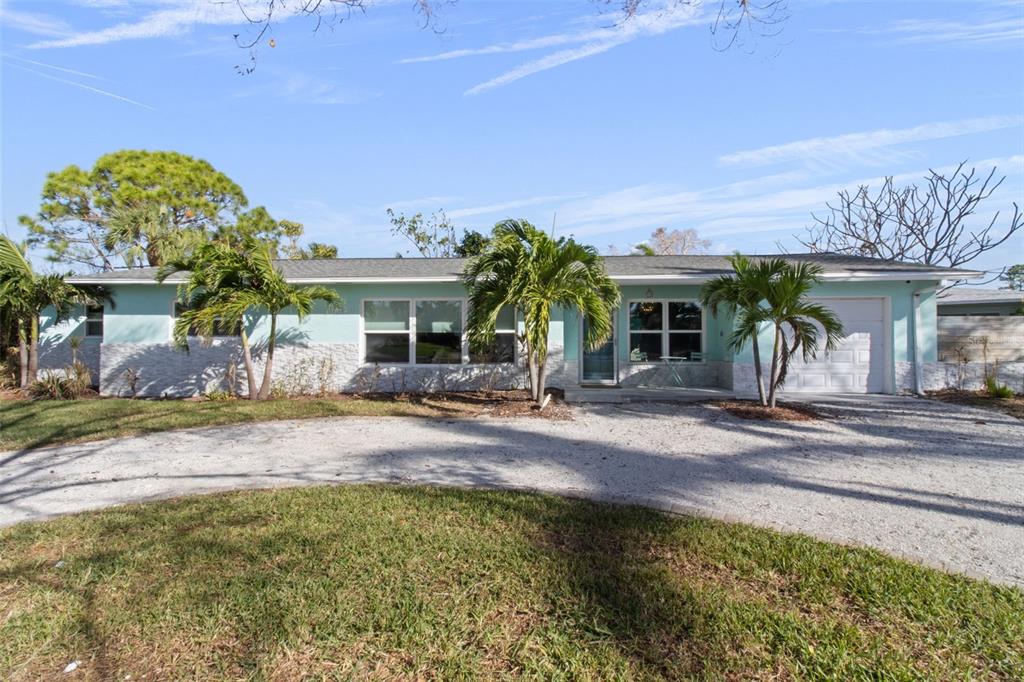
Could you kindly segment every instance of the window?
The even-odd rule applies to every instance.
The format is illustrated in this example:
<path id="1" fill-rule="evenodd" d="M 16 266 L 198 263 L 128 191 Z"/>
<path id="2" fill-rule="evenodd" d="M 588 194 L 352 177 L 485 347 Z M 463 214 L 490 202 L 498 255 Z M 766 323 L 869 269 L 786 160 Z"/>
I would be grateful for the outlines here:
<path id="1" fill-rule="evenodd" d="M 513 363 L 515 359 L 516 335 L 515 313 L 514 308 L 507 306 L 500 310 L 495 325 L 495 336 L 493 341 L 485 347 L 470 347 L 470 362 L 483 364 L 504 363 Z"/>
<path id="2" fill-rule="evenodd" d="M 85 334 L 88 337 L 103 337 L 104 313 L 104 307 L 101 305 L 88 305 L 86 309 Z"/>
<path id="3" fill-rule="evenodd" d="M 214 322 L 213 337 L 221 337 L 240 336 L 241 330 L 241 324 L 236 324 L 233 328 L 229 328 L 218 319 Z M 176 301 L 174 305 L 174 316 L 176 320 L 181 314 L 188 310 L 188 307 Z M 192 337 L 199 336 L 198 330 L 194 325 L 189 328 L 188 336 Z"/>
<path id="4" fill-rule="evenodd" d="M 459 364 L 462 360 L 462 301 L 416 301 L 416 319 L 415 360 L 416 364 Z"/>
<path id="5" fill-rule="evenodd" d="M 366 300 L 364 304 L 365 361 L 372 363 L 408 363 L 410 359 L 410 301 L 388 301 Z"/>
<path id="6" fill-rule="evenodd" d="M 695 303 L 686 301 L 640 301 L 629 303 L 630 349 L 630 362 L 656 362 L 666 358 L 676 361 L 703 361 L 703 315 L 700 306 Z"/>

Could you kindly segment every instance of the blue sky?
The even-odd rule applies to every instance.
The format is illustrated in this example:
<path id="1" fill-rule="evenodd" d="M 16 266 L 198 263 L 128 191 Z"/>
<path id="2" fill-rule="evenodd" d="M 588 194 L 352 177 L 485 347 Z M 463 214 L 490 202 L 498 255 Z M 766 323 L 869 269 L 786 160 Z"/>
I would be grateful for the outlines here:
<path id="1" fill-rule="evenodd" d="M 123 148 L 172 149 L 205 158 L 243 186 L 252 204 L 265 204 L 275 217 L 304 222 L 308 238 L 335 243 L 345 256 L 388 256 L 405 246 L 390 234 L 385 208 L 408 212 L 445 209 L 460 227 L 485 230 L 502 217 L 523 217 L 571 235 L 600 247 L 628 247 L 660 226 L 697 229 L 718 251 L 774 252 L 778 241 L 795 250 L 794 238 L 837 191 L 892 174 L 905 182 L 964 159 L 1009 176 L 988 207 L 1005 211 L 1024 200 L 1024 2 L 842 2 L 792 0 L 783 35 L 746 50 L 715 51 L 705 8 L 649 12 L 626 25 L 591 0 L 524 1 L 464 0 L 444 9 L 436 30 L 425 30 L 410 1 L 380 2 L 345 22 L 314 31 L 311 19 L 281 17 L 261 44 L 255 73 L 238 76 L 233 67 L 249 58 L 231 36 L 245 28 L 234 3 L 211 0 L 2 0 L 2 218 L 9 233 L 18 237 L 17 215 L 36 211 L 45 174 L 73 163 L 89 167 L 100 154 Z M 1024 260 L 1024 235 L 976 264 L 989 269 Z"/>

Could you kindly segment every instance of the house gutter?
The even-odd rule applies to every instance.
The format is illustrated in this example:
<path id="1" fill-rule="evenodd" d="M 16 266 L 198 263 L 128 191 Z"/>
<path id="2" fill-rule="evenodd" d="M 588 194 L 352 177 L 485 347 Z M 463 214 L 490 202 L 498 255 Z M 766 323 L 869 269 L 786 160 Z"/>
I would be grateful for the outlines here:
<path id="1" fill-rule="evenodd" d="M 914 290 L 912 298 L 911 348 L 912 352 L 913 374 L 913 383 L 914 393 L 918 396 L 924 397 L 923 364 L 919 339 L 919 331 L 921 326 L 920 309 L 922 294 L 930 291 L 930 289 Z"/>

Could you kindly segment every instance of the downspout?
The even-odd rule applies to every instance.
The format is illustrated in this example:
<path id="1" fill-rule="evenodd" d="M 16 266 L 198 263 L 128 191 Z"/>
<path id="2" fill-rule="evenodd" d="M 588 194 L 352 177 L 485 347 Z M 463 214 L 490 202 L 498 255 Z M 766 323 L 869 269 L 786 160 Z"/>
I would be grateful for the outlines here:
<path id="1" fill-rule="evenodd" d="M 912 297 L 912 305 L 911 344 L 913 371 L 913 385 L 914 393 L 918 396 L 924 396 L 923 365 L 919 340 L 920 318 L 920 306 L 922 293 L 931 290 L 914 290 Z"/>

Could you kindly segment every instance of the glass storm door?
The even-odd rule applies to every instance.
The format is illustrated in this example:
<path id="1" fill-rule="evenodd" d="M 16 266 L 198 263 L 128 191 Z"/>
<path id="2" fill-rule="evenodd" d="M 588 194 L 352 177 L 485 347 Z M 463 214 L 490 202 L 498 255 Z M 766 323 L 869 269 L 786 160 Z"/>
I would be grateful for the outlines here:
<path id="1" fill-rule="evenodd" d="M 588 327 L 586 318 L 584 319 L 581 326 L 580 340 L 582 361 L 581 366 L 581 383 L 589 384 L 600 383 L 614 384 L 617 382 L 615 342 L 617 326 L 613 324 L 613 334 L 603 345 L 594 350 L 587 350 L 583 347 Z"/>

